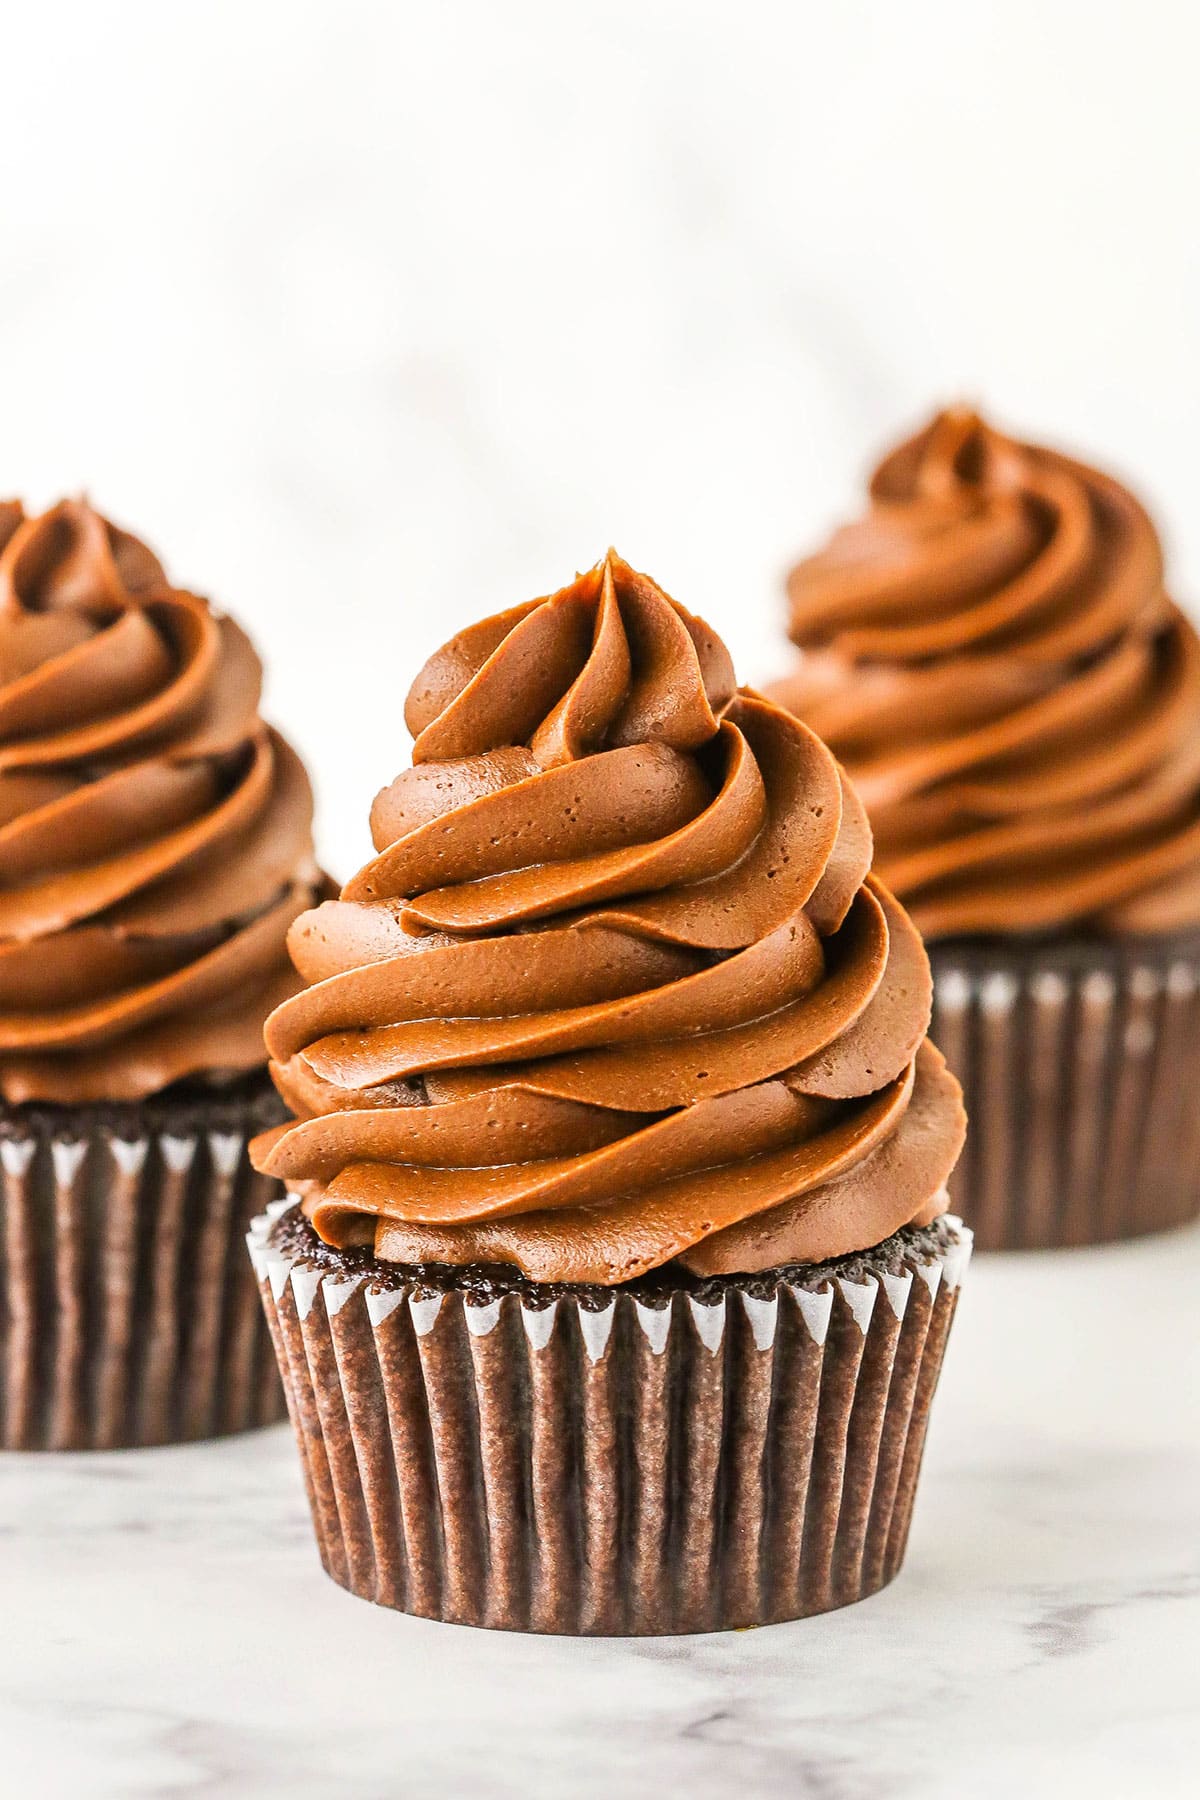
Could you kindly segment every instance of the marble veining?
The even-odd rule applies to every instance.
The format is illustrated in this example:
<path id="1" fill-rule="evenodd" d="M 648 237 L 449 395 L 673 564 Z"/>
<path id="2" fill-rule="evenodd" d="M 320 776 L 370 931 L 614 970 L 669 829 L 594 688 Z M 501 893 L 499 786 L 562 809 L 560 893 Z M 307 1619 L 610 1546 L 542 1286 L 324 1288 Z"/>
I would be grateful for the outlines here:
<path id="1" fill-rule="evenodd" d="M 1195 1669 L 1200 1658 L 1200 1457 L 1195 1418 L 1200 1352 L 1187 1281 L 1200 1270 L 1200 1230 L 1114 1248 L 1033 1258 L 978 1256 L 967 1280 L 935 1415 L 906 1567 L 892 1588 L 852 1609 L 789 1626 L 708 1638 L 603 1642 L 523 1638 L 434 1625 L 377 1610 L 341 1592 L 319 1571 L 288 1428 L 212 1445 L 110 1455 L 0 1457 L 0 1792 L 51 1800 L 166 1800 L 198 1794 L 233 1799 L 478 1795 L 481 1800 L 735 1794 L 806 1800 L 1040 1800 L 1170 1800 L 1188 1793 L 1200 1746 Z"/>

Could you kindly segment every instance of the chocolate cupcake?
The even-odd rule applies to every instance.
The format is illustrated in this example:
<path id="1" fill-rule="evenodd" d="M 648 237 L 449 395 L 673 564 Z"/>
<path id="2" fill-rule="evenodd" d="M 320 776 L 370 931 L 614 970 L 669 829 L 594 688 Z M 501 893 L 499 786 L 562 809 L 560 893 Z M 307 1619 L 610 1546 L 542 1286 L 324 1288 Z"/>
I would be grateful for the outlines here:
<path id="1" fill-rule="evenodd" d="M 264 1067 L 261 1022 L 297 985 L 285 952 L 286 930 L 322 893 L 311 849 L 311 790 L 297 757 L 257 716 L 261 666 L 245 634 L 194 596 L 171 587 L 152 552 L 81 503 L 68 502 L 33 520 L 15 503 L 0 508 L 0 1445 L 12 1449 L 115 1447 L 200 1437 L 282 1417 L 282 1396 L 241 1242 L 250 1219 L 279 1190 L 248 1165 L 247 1138 L 284 1114 Z"/>
<path id="2" fill-rule="evenodd" d="M 849 771 L 873 821 L 877 866 L 930 942 L 935 981 L 934 1034 L 964 1086 L 972 1129 L 950 1191 L 984 1247 L 1049 1247 L 1118 1239 L 1187 1222 L 1200 1208 L 1200 1141 L 1189 1101 L 1200 1071 L 1200 640 L 1164 590 L 1161 545 L 1146 511 L 1120 483 L 1060 454 L 1008 440 L 966 410 L 949 411 L 885 459 L 871 480 L 871 510 L 790 575 L 791 635 L 804 653 L 799 669 L 771 693 L 824 737 Z"/>
<path id="3" fill-rule="evenodd" d="M 700 1631 L 798 1617 L 856 1600 L 892 1579 L 903 1555 L 926 1422 L 971 1237 L 943 1208 L 964 1125 L 958 1087 L 926 1037 L 932 983 L 919 938 L 891 893 L 870 875 L 870 830 L 831 755 L 809 730 L 736 684 L 726 649 L 709 629 L 613 554 L 565 589 L 464 630 L 429 661 L 407 698 L 414 763 L 375 799 L 371 820 L 376 855 L 341 893 L 292 927 L 291 952 L 309 987 L 274 1013 L 266 1032 L 276 1082 L 298 1118 L 255 1142 L 252 1158 L 295 1197 L 257 1222 L 249 1240 L 301 1450 L 321 1556 L 333 1579 L 370 1600 L 434 1618 L 513 1629 L 604 1634 Z"/>

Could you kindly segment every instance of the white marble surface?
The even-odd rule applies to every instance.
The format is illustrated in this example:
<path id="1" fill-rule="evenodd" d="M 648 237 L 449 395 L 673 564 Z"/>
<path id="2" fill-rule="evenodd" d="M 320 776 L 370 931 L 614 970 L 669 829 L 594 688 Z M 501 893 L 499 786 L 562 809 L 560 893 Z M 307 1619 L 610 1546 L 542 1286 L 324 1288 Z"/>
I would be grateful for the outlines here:
<path id="1" fill-rule="evenodd" d="M 411 1620 L 344 1595 L 319 1570 L 287 1427 L 222 1444 L 122 1455 L 0 1458 L 0 1792 L 33 1800 L 253 1799 L 412 1796 L 548 1797 L 781 1795 L 793 1800 L 1168 1800 L 1192 1794 L 1200 1746 L 1200 1432 L 1200 1340 L 1194 1296 L 1200 1269 L 1200 1230 L 1118 1248 L 1040 1257 L 977 1258 L 967 1281 L 934 1418 L 907 1564 L 892 1589 L 842 1613 L 753 1633 L 639 1643 L 517 1638 Z"/>

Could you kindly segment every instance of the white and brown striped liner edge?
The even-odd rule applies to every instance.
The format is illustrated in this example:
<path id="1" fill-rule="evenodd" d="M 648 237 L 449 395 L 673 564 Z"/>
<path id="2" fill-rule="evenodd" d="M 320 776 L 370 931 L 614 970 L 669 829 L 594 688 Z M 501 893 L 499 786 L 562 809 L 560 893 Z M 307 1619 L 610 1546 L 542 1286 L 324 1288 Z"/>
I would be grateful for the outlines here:
<path id="1" fill-rule="evenodd" d="M 967 957 L 931 946 L 936 996 L 931 1034 L 963 1086 L 969 1123 L 966 1147 L 949 1185 L 951 1201 L 973 1228 L 979 1250 L 1071 1247 L 1122 1239 L 1185 1224 L 1200 1212 L 1200 949 L 1192 957 L 1150 942 L 1140 946 L 1095 945 L 1094 959 L 1031 949 L 1024 960 L 1009 956 L 989 967 L 981 953 Z"/>
<path id="2" fill-rule="evenodd" d="M 512 1630 L 603 1635 L 699 1632 L 798 1618 L 861 1599 L 893 1579 L 904 1553 L 928 1415 L 972 1237 L 964 1227 L 939 1258 L 856 1282 L 833 1277 L 816 1292 L 782 1283 L 767 1299 L 733 1289 L 712 1305 L 681 1292 L 657 1307 L 620 1292 L 592 1312 L 568 1296 L 534 1308 L 514 1294 L 473 1306 L 462 1292 L 429 1295 L 326 1272 L 277 1251 L 269 1236 L 285 1200 L 256 1222 L 247 1240 L 284 1379 L 322 1562 L 332 1578 L 363 1598 L 430 1618 Z"/>
<path id="3" fill-rule="evenodd" d="M 205 1438 L 280 1420 L 286 1409 L 253 1280 L 246 1271 L 243 1244 L 247 1224 L 279 1186 L 250 1169 L 244 1133 L 212 1130 L 121 1137 L 85 1124 L 82 1135 L 35 1134 L 0 1138 L 0 1447 L 10 1450 L 66 1450 L 135 1447 Z"/>

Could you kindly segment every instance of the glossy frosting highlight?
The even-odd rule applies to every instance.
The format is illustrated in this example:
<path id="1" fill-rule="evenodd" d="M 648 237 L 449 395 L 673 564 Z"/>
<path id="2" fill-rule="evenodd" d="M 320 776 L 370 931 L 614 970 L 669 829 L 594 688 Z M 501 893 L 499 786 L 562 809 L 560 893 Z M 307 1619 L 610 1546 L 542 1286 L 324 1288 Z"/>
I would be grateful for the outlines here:
<path id="1" fill-rule="evenodd" d="M 812 732 L 757 696 L 738 692 L 724 644 L 701 622 L 614 555 L 558 593 L 487 620 L 456 636 L 426 664 L 407 700 L 414 762 L 376 798 L 371 821 L 376 855 L 340 895 L 297 921 L 289 945 L 308 988 L 280 1007 L 266 1027 L 273 1072 L 299 1122 L 256 1141 L 257 1165 L 289 1182 L 324 1239 L 406 1263 L 511 1263 L 536 1280 L 617 1283 L 675 1258 L 701 1275 L 813 1260 L 873 1245 L 907 1222 L 936 1217 L 963 1132 L 958 1088 L 925 1038 L 932 994 L 925 952 L 899 904 L 868 874 L 872 847 L 863 809 Z"/>
<path id="2" fill-rule="evenodd" d="M 81 502 L 65 502 L 40 517 L 27 518 L 18 503 L 0 506 L 0 1093 L 9 1103 L 137 1100 L 186 1076 L 219 1081 L 262 1065 L 261 1021 L 297 985 L 285 949 L 287 929 L 322 891 L 312 852 L 310 788 L 298 758 L 258 717 L 261 665 L 245 633 L 194 595 L 171 587 L 154 554 Z"/>
<path id="3" fill-rule="evenodd" d="M 905 902 L 925 936 L 1042 933 L 1083 925 L 1116 932 L 1167 932 L 1200 924 L 1200 639 L 1164 590 L 1162 547 L 1140 503 L 1115 479 L 1054 452 L 1013 442 L 966 410 L 951 410 L 884 459 L 871 481 L 869 511 L 791 573 L 791 635 L 804 654 L 797 672 L 771 689 L 774 698 L 813 726 L 846 765 L 872 818 L 878 870 Z"/>

